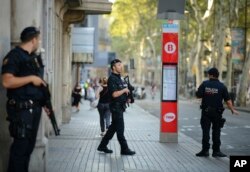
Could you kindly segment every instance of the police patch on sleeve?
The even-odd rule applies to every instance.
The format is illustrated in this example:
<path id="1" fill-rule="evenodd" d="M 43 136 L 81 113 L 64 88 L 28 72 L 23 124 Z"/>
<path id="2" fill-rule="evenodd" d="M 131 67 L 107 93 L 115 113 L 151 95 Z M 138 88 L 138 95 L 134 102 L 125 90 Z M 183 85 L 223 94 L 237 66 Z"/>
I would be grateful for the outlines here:
<path id="1" fill-rule="evenodd" d="M 3 64 L 4 65 L 6 65 L 8 63 L 8 59 L 6 59 L 8 58 L 4 59 Z"/>

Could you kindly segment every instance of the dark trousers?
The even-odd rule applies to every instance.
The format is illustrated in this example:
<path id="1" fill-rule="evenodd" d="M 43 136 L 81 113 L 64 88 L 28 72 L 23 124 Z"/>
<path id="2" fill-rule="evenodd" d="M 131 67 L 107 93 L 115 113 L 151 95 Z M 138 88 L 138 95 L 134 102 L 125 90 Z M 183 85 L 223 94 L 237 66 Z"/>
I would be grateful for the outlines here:
<path id="1" fill-rule="evenodd" d="M 213 145 L 212 147 L 213 151 L 220 151 L 220 147 L 221 143 L 220 138 L 221 129 L 220 125 L 220 121 L 223 115 L 215 111 L 208 112 L 204 110 L 202 110 L 202 115 L 200 123 L 201 123 L 202 131 L 203 132 L 202 139 L 202 148 L 204 151 L 208 151 L 210 147 L 209 141 L 210 139 L 210 129 L 212 124 L 212 137 Z"/>
<path id="2" fill-rule="evenodd" d="M 121 150 L 125 150 L 128 149 L 127 141 L 126 140 L 124 136 L 124 123 L 123 114 L 123 110 L 116 110 L 118 109 L 112 110 L 112 108 L 111 107 L 112 118 L 112 122 L 110 126 L 109 127 L 107 132 L 103 138 L 100 144 L 100 147 L 106 147 L 108 145 L 109 141 L 109 139 L 110 141 L 116 132 L 117 136 L 117 137 L 121 147 Z"/>
<path id="3" fill-rule="evenodd" d="M 29 163 L 30 159 L 30 156 L 35 146 L 37 133 L 39 126 L 41 114 L 41 107 L 34 107 L 33 110 L 32 114 L 33 116 L 32 124 L 33 124 L 32 130 L 30 130 L 30 136 L 27 138 L 14 138 L 13 142 L 10 148 L 10 154 L 8 168 L 8 172 L 28 172 Z"/>
<path id="4" fill-rule="evenodd" d="M 111 114 L 109 106 L 109 103 L 99 103 L 97 107 L 99 113 L 100 119 L 100 123 L 101 131 L 103 132 L 105 131 L 105 127 L 107 130 L 110 125 L 110 118 Z"/>

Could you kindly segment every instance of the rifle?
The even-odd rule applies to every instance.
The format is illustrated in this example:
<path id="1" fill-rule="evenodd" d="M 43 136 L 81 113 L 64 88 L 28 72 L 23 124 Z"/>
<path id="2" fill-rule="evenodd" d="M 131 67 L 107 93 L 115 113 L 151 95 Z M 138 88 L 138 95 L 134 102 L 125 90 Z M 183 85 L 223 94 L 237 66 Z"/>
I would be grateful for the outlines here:
<path id="1" fill-rule="evenodd" d="M 134 88 L 130 83 L 128 74 L 124 79 L 124 80 L 127 84 L 128 88 L 130 92 L 128 95 L 128 99 L 132 100 L 130 102 L 130 103 L 134 103 L 134 98 L 133 94 Z M 129 107 L 129 104 L 128 105 Z"/>
<path id="2" fill-rule="evenodd" d="M 49 111 L 50 112 L 48 116 L 49 116 L 50 120 L 54 130 L 56 136 L 60 135 L 60 129 L 58 127 L 57 123 L 53 109 L 51 101 L 51 95 L 48 87 L 48 83 L 46 87 L 45 86 L 41 86 L 42 91 L 44 96 L 44 99 L 42 105 L 46 107 Z"/>

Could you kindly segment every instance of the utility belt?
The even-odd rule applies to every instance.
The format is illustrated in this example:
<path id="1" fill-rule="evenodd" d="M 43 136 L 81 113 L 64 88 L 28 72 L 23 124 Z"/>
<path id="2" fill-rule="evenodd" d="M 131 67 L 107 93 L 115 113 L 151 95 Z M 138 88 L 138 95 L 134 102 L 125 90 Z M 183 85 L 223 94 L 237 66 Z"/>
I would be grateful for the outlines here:
<path id="1" fill-rule="evenodd" d="M 206 107 L 202 107 L 201 105 L 201 109 L 205 111 L 207 113 L 204 113 L 208 116 L 211 116 L 212 115 L 213 117 L 214 113 L 217 117 L 216 113 L 221 114 L 218 116 L 220 116 L 218 121 L 219 123 L 220 128 L 223 128 L 226 121 L 226 119 L 221 116 L 223 112 L 225 109 L 223 107 L 219 108 L 209 107 L 210 106 Z"/>
<path id="2" fill-rule="evenodd" d="M 38 101 L 30 100 L 21 100 L 9 99 L 7 102 L 7 104 L 11 106 L 16 108 L 18 110 L 27 109 L 31 109 L 35 107 L 40 106 L 39 102 Z"/>
<path id="3" fill-rule="evenodd" d="M 40 105 L 38 101 L 30 100 L 21 100 L 9 99 L 7 102 L 7 112 L 8 114 L 7 119 L 10 123 L 9 124 L 9 131 L 11 136 L 15 138 L 21 139 L 24 138 L 28 138 L 32 137 L 33 123 L 34 115 L 33 110 L 35 107 L 39 107 Z"/>
<path id="4" fill-rule="evenodd" d="M 225 108 L 221 107 L 218 108 L 207 106 L 206 107 L 201 105 L 200 108 L 206 112 L 216 112 L 220 114 L 222 114 L 224 112 Z"/>
<path id="5" fill-rule="evenodd" d="M 121 110 L 125 111 L 127 107 L 126 105 L 126 102 L 122 103 L 123 102 L 112 102 L 111 104 L 110 102 L 110 107 L 116 109 L 123 109 Z"/>

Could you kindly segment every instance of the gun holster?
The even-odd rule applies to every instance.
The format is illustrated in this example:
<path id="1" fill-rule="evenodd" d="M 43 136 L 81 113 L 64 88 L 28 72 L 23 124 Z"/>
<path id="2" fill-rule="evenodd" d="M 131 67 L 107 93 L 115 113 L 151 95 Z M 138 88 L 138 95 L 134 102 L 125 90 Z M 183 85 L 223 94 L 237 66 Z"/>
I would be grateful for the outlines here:
<path id="1" fill-rule="evenodd" d="M 18 138 L 18 139 L 25 138 L 29 138 L 30 136 L 30 132 L 27 125 L 23 122 L 20 120 L 13 120 L 15 121 L 11 121 L 9 126 L 9 130 L 11 137 Z"/>
<path id="2" fill-rule="evenodd" d="M 224 112 L 225 108 L 218 108 L 217 111 L 218 113 L 222 114 Z"/>
<path id="3" fill-rule="evenodd" d="M 219 122 L 220 126 L 220 128 L 223 128 L 226 121 L 226 119 L 225 118 L 221 118 Z"/>
<path id="4" fill-rule="evenodd" d="M 16 138 L 20 139 L 23 138 L 27 138 L 31 136 L 32 125 L 33 121 L 33 116 L 32 111 L 31 113 L 29 109 L 25 109 L 30 107 L 23 107 L 24 109 L 20 109 L 20 106 L 17 106 L 17 104 L 8 104 L 7 107 L 7 112 L 8 116 L 7 117 L 7 121 L 9 121 L 9 128 L 10 136 Z"/>

